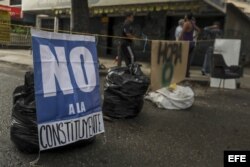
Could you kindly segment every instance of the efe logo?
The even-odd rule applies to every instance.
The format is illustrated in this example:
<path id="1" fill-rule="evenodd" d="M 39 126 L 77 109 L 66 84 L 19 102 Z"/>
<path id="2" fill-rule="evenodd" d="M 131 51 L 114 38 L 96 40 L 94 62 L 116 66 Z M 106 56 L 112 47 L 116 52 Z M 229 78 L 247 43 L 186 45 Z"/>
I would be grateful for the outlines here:
<path id="1" fill-rule="evenodd" d="M 249 159 L 250 155 L 250 151 L 224 151 L 224 167 L 250 167 L 250 161 Z"/>
<path id="2" fill-rule="evenodd" d="M 228 155 L 228 162 L 246 162 L 246 155 Z"/>

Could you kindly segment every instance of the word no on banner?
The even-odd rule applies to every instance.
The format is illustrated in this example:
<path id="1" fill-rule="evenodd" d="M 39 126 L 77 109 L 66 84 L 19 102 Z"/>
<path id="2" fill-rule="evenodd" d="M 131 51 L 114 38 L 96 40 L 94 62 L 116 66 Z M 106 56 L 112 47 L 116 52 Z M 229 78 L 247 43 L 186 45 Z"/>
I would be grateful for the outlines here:
<path id="1" fill-rule="evenodd" d="M 75 35 L 57 33 L 40 31 L 32 29 L 32 42 L 34 66 L 35 86 L 35 90 L 37 113 L 38 133 L 40 150 L 44 150 L 58 147 L 93 137 L 96 135 L 104 132 L 103 116 L 101 110 L 101 101 L 100 97 L 98 63 L 95 38 L 91 36 Z"/>

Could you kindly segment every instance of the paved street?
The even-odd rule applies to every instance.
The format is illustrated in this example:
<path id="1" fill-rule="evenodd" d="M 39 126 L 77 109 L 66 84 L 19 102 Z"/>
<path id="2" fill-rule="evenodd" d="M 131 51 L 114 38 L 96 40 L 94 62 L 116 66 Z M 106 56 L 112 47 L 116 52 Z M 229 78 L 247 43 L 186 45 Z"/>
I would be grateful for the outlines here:
<path id="1" fill-rule="evenodd" d="M 137 118 L 124 120 L 115 120 L 112 122 L 105 122 L 106 131 L 105 135 L 99 135 L 94 143 L 88 146 L 57 151 L 42 152 L 40 158 L 39 165 L 47 167 L 65 166 L 74 167 L 106 166 L 111 167 L 122 166 L 120 167 L 135 166 L 160 166 L 164 167 L 168 166 L 189 167 L 219 167 L 223 166 L 223 150 L 250 150 L 250 101 L 250 89 L 226 90 L 223 92 L 216 89 L 209 89 L 206 93 L 203 87 L 196 84 L 193 88 L 195 92 L 195 102 L 192 108 L 182 111 L 174 111 L 158 109 L 149 102 L 146 101 L 142 112 Z M 29 163 L 37 158 L 38 154 L 24 154 L 19 152 L 10 140 L 10 136 L 9 132 L 10 126 L 10 119 L 12 103 L 12 92 L 16 86 L 23 83 L 23 75 L 26 69 L 16 66 L 0 63 L 0 145 L 0 167 L 10 166 L 27 167 Z M 102 83 L 104 82 L 104 77 L 101 77 Z"/>

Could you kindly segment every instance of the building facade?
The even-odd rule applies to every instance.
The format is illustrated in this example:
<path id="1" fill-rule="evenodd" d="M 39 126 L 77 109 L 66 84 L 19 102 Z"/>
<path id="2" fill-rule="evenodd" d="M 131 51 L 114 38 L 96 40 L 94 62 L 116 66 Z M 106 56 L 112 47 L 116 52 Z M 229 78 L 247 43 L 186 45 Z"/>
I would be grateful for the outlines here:
<path id="1" fill-rule="evenodd" d="M 245 13 L 246 13 L 247 16 L 250 17 L 250 0 L 229 0 L 226 2 L 231 3 L 233 4 Z"/>
<path id="2" fill-rule="evenodd" d="M 134 31 L 136 35 L 140 37 L 143 34 L 147 35 L 149 39 L 161 39 L 174 40 L 174 31 L 180 18 L 183 18 L 185 14 L 192 12 L 195 16 L 197 25 L 201 28 L 213 24 L 214 21 L 219 21 L 224 26 L 226 15 L 226 0 L 143 0 L 89 0 L 89 6 L 91 18 L 91 32 L 97 34 L 103 34 L 113 36 L 121 36 L 121 25 L 124 20 L 124 14 L 127 12 L 131 12 L 135 13 Z M 56 0 L 52 1 L 46 0 L 22 0 L 22 9 L 24 14 L 31 15 L 37 20 L 34 23 L 37 27 L 52 31 L 70 31 L 71 19 L 71 0 Z M 98 45 L 99 56 L 110 56 L 110 58 L 114 58 L 117 54 L 118 39 L 116 38 L 98 37 Z M 146 51 L 144 50 L 145 42 L 141 41 L 135 41 L 133 43 L 137 56 L 141 60 L 150 61 L 150 44 L 146 45 Z M 196 59 L 198 62 L 202 62 L 203 57 L 199 55 Z M 201 47 L 200 51 L 205 50 Z M 200 53 L 200 54 L 204 55 L 204 53 Z"/>
<path id="3" fill-rule="evenodd" d="M 134 1 L 130 0 L 117 2 L 119 1 L 105 0 L 107 1 L 100 1 L 96 4 L 90 7 L 91 13 L 94 18 L 103 18 L 108 17 L 107 21 L 106 26 L 101 25 L 101 32 L 109 35 L 116 36 L 120 36 L 121 32 L 121 26 L 124 20 L 124 13 L 129 12 L 134 12 L 136 17 L 134 23 L 134 32 L 138 37 L 142 37 L 142 34 L 145 34 L 149 39 L 170 40 L 175 40 L 175 29 L 178 25 L 178 20 L 185 17 L 183 16 L 191 11 L 194 15 L 198 26 L 202 28 L 209 25 L 213 24 L 214 21 L 220 21 L 223 26 L 225 17 L 224 8 L 223 4 L 217 8 L 213 6 L 205 1 L 197 0 L 161 0 L 156 2 L 153 0 L 140 0 Z M 116 47 L 118 44 L 119 39 L 111 38 L 101 38 L 99 41 L 99 46 L 103 49 L 100 53 L 106 56 L 111 56 L 111 58 L 118 54 Z M 151 49 L 150 42 L 146 47 L 146 52 L 144 49 L 145 45 L 145 41 L 135 41 L 133 42 L 135 53 L 139 59 L 139 60 L 150 61 Z M 203 58 L 201 56 L 196 59 L 201 63 Z"/>

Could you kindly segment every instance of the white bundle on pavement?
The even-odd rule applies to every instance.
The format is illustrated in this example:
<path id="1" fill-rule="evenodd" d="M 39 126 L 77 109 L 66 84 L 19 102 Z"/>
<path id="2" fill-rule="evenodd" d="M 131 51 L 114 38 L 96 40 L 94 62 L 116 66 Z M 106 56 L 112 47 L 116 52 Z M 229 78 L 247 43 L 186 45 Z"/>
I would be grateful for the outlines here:
<path id="1" fill-rule="evenodd" d="M 158 90 L 155 92 L 151 92 L 144 98 L 151 101 L 156 104 L 159 108 L 172 109 L 180 110 L 181 109 L 185 109 L 191 107 L 194 102 L 194 93 L 190 87 L 187 87 L 179 86 L 177 84 L 176 89 L 172 90 L 167 88 L 162 88 Z"/>

